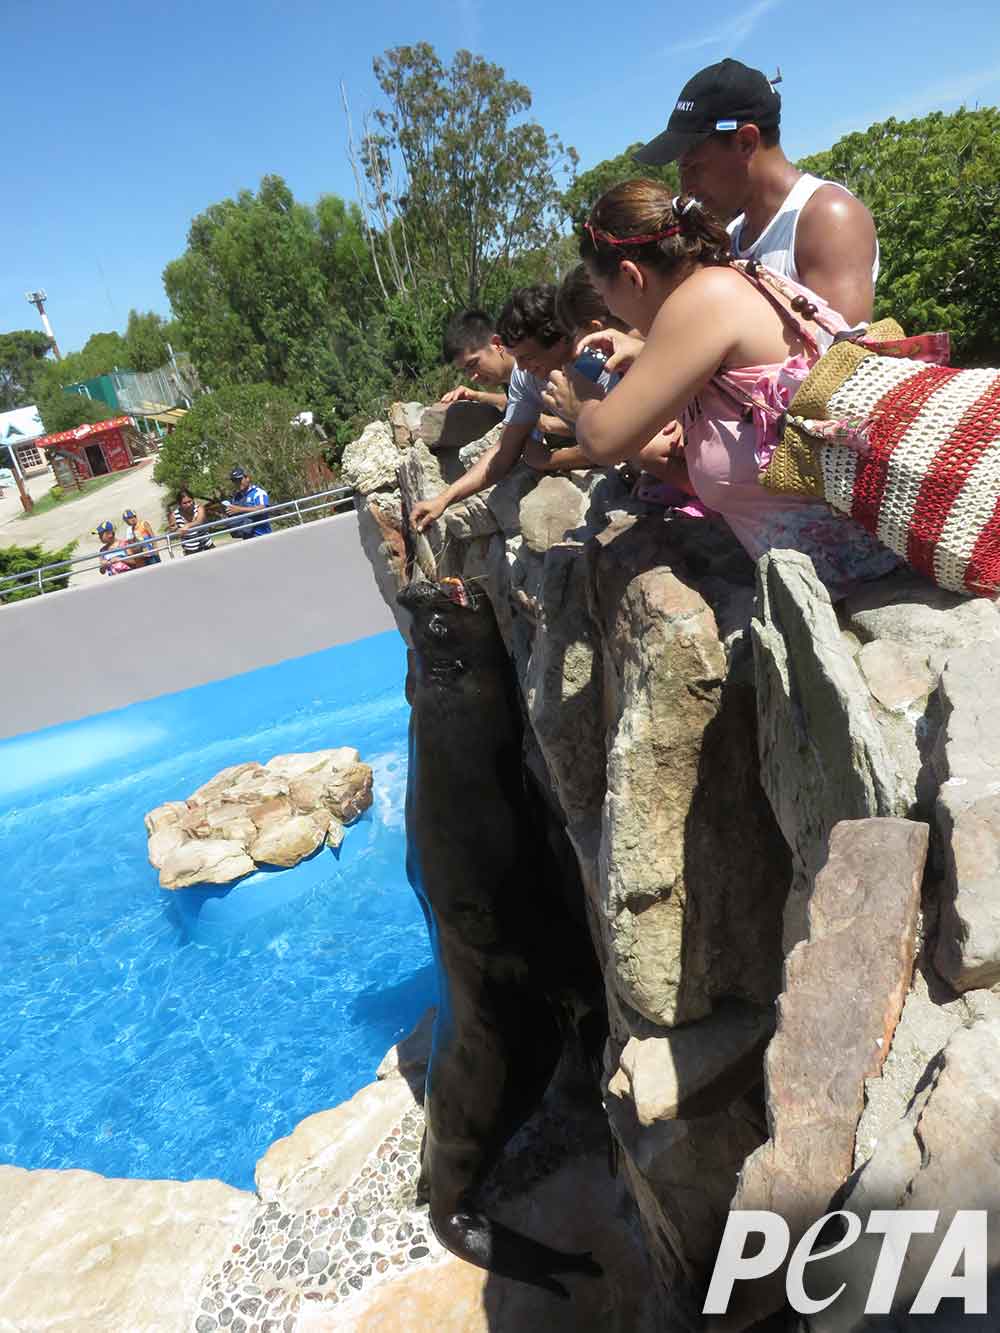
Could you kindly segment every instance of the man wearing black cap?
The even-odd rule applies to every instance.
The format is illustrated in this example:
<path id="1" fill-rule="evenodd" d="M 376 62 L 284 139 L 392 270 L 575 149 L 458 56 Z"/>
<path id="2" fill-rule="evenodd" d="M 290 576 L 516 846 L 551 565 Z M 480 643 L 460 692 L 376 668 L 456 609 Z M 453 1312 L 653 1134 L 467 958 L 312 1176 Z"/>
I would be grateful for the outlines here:
<path id="1" fill-rule="evenodd" d="M 263 488 L 255 484 L 244 468 L 237 466 L 231 471 L 230 478 L 237 488 L 231 501 L 223 501 L 226 515 L 251 513 L 262 508 L 269 506 L 269 495 Z M 230 535 L 234 537 L 249 538 L 270 534 L 273 526 L 268 522 L 250 524 L 244 521 L 233 525 Z"/>
<path id="2" fill-rule="evenodd" d="M 875 281 L 878 271 L 878 248 L 873 220 L 866 207 L 843 187 L 801 172 L 786 158 L 779 141 L 781 98 L 763 73 L 728 58 L 699 72 L 685 85 L 670 116 L 667 129 L 634 155 L 638 161 L 653 164 L 679 162 L 683 190 L 730 224 L 734 252 L 738 258 L 753 258 L 819 294 L 852 325 L 871 320 Z"/>

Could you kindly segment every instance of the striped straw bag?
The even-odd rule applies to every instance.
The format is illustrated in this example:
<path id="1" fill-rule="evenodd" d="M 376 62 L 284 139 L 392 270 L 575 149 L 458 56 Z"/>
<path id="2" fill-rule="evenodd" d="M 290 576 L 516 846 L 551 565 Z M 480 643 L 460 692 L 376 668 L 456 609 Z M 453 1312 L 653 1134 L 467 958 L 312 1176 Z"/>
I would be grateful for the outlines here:
<path id="1" fill-rule="evenodd" d="M 818 497 L 854 519 L 912 567 L 943 588 L 975 596 L 994 596 L 1000 589 L 1000 369 L 966 370 L 947 367 L 949 335 L 932 333 L 907 339 L 894 320 L 876 322 L 863 334 L 842 335 L 819 360 L 798 389 L 779 424 L 781 439 L 759 480 L 771 490 Z M 763 270 L 755 276 L 782 291 L 781 279 Z"/>

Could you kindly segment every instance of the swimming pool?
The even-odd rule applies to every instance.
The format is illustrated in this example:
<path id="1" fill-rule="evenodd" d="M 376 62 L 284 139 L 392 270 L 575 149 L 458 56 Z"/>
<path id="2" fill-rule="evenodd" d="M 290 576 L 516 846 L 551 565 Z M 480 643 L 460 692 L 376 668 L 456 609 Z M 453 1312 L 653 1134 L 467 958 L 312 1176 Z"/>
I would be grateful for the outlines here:
<path id="1" fill-rule="evenodd" d="M 394 632 L 0 744 L 0 865 L 4 866 L 0 944 L 0 1159 L 27 1167 L 80 1167 L 115 1176 L 218 1178 L 252 1189 L 254 1162 L 306 1115 L 342 1101 L 373 1077 L 380 1058 L 434 1000 L 434 981 L 424 920 L 405 878 L 403 810 L 408 710 L 403 695 L 404 647 Z M 143 813 L 166 800 L 182 798 L 229 763 L 339 745 L 353 745 L 375 769 L 374 806 L 346 835 L 339 858 L 327 849 L 294 870 L 261 874 L 227 891 L 164 893 L 147 858 Z"/>

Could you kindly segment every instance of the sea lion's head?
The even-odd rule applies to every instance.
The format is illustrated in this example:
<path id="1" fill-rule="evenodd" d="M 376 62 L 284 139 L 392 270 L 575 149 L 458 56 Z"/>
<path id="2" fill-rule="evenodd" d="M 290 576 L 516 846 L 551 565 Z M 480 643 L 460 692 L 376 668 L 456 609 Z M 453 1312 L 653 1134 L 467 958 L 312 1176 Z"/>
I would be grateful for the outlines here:
<path id="1" fill-rule="evenodd" d="M 492 609 L 486 596 L 459 578 L 445 578 L 435 582 L 420 580 L 412 582 L 397 594 L 397 603 L 410 613 L 412 643 L 418 658 L 436 673 L 440 670 L 460 671 L 503 648 Z"/>

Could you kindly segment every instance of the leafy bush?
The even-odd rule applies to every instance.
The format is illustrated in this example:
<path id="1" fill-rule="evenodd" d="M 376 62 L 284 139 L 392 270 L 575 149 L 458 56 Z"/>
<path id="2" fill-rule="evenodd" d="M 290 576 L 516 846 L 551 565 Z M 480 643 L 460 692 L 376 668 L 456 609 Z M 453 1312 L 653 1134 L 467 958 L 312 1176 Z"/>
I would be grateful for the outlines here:
<path id="1" fill-rule="evenodd" d="M 39 545 L 24 547 L 13 546 L 0 549 L 0 578 L 12 575 L 28 574 L 42 566 L 70 559 L 74 551 L 76 542 L 54 551 L 47 551 Z M 0 586 L 0 599 L 5 602 L 21 600 L 39 595 L 37 582 L 26 581 L 23 585 Z M 68 587 L 69 571 L 53 579 L 45 579 L 44 592 L 62 589 Z"/>
<path id="2" fill-rule="evenodd" d="M 203 499 L 230 497 L 235 489 L 229 474 L 239 464 L 269 493 L 272 503 L 279 503 L 310 492 L 309 463 L 322 453 L 322 444 L 311 430 L 291 424 L 295 416 L 307 406 L 290 391 L 268 384 L 229 386 L 200 398 L 163 443 L 153 478 L 173 490 L 185 484 Z"/>
<path id="3" fill-rule="evenodd" d="M 871 210 L 880 236 L 881 270 L 876 295 L 876 316 L 893 315 L 909 334 L 944 329 L 953 333 L 955 364 L 1000 364 L 1000 338 L 995 315 L 1000 303 L 1000 109 L 989 107 L 971 111 L 963 109 L 949 115 L 939 112 L 908 122 L 889 120 L 843 138 L 830 149 L 799 162 L 800 167 L 845 184 L 862 198 Z"/>

